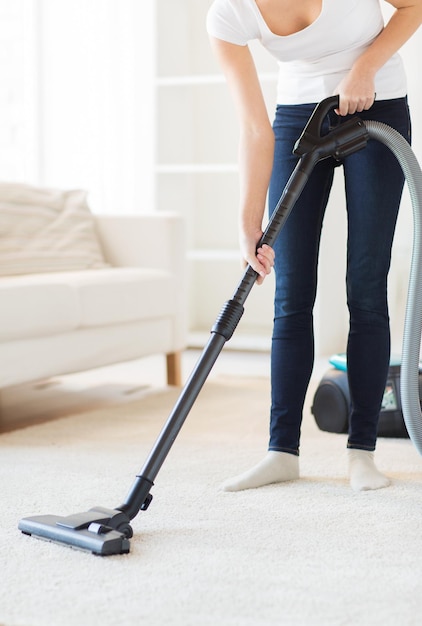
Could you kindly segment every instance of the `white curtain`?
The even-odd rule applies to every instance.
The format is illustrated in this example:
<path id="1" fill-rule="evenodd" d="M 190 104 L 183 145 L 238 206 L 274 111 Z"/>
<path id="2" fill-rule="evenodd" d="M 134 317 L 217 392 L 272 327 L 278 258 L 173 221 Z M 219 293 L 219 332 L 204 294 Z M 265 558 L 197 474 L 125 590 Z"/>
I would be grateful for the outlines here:
<path id="1" fill-rule="evenodd" d="M 34 60 L 35 43 L 33 26 L 34 22 L 33 12 L 34 0 L 0 0 L 0 146 L 0 180 L 34 180 L 37 171 L 36 158 L 37 135 Z"/>
<path id="2" fill-rule="evenodd" d="M 155 141 L 154 98 L 154 3 L 140 0 L 37 0 L 37 5 L 39 141 L 39 183 L 64 188 L 83 188 L 88 190 L 91 207 L 95 212 L 120 213 L 145 212 L 154 208 L 154 145 Z"/>

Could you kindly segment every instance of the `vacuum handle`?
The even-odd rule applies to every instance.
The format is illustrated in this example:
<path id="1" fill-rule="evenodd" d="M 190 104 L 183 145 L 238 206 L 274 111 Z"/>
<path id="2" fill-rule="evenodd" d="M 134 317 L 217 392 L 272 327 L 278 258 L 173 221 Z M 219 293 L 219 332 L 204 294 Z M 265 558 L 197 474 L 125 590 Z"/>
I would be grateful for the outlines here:
<path id="1" fill-rule="evenodd" d="M 294 154 L 301 156 L 313 149 L 320 143 L 322 126 L 324 120 L 329 112 L 339 107 L 339 96 L 335 95 L 321 101 L 315 108 L 302 133 L 296 142 L 294 148 Z"/>
<path id="2" fill-rule="evenodd" d="M 321 132 L 322 124 L 325 118 L 329 112 L 339 107 L 339 95 L 334 95 L 323 100 L 316 106 L 304 129 L 303 133 L 308 133 L 316 137 L 321 137 Z"/>
<path id="3" fill-rule="evenodd" d="M 367 130 L 364 124 L 357 116 L 340 124 L 325 135 L 321 135 L 323 121 L 329 112 L 339 107 L 339 96 L 336 95 L 325 99 L 316 106 L 304 130 L 295 145 L 294 154 L 300 157 L 298 162 L 269 221 L 266 229 L 257 245 L 257 249 L 264 244 L 273 246 L 291 211 L 302 191 L 317 162 L 328 157 L 332 157 L 339 161 L 365 147 L 369 137 Z M 243 305 L 257 277 L 257 273 L 248 265 L 242 280 L 233 296 L 234 301 Z"/>

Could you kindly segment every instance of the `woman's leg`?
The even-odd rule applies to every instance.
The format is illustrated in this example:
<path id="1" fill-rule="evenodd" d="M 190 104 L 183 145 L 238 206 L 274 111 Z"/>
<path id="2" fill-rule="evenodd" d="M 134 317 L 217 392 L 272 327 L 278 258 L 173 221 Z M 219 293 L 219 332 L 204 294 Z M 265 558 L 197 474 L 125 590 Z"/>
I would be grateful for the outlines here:
<path id="1" fill-rule="evenodd" d="M 322 223 L 334 175 L 334 160 L 327 159 L 316 166 L 289 217 L 275 245 L 275 275 L 276 281 L 271 359 L 271 409 L 269 449 L 299 456 L 300 434 L 303 406 L 314 362 L 313 309 L 316 295 L 318 258 Z M 297 161 L 291 154 L 293 138 L 291 134 L 276 151 L 275 166 L 270 188 L 269 201 L 270 209 L 275 205 Z M 293 132 L 297 139 L 299 129 Z M 284 129 L 282 136 L 288 134 Z"/>
<path id="2" fill-rule="evenodd" d="M 391 257 L 391 250 L 404 179 L 401 168 L 391 151 L 378 141 L 370 140 L 366 148 L 345 159 L 344 165 L 348 218 L 347 295 L 350 318 L 350 325 L 347 349 L 348 375 L 352 407 L 348 441 L 351 483 L 354 490 L 374 489 L 386 486 L 389 482 L 376 468 L 373 462 L 373 454 L 376 444 L 378 420 L 388 372 L 390 355 L 390 334 L 387 298 L 387 278 Z M 395 128 L 410 141 L 410 125 L 406 99 L 376 102 L 370 110 L 360 115 L 362 119 L 381 121 Z"/>
<path id="3" fill-rule="evenodd" d="M 298 454 L 303 405 L 313 365 L 314 349 L 312 311 L 316 294 L 317 262 L 322 221 L 333 179 L 334 163 L 329 159 L 317 165 L 279 236 L 275 245 L 275 271 L 276 279 L 275 308 L 271 360 L 271 406 L 269 451 L 263 460 L 249 471 L 226 482 L 222 489 L 233 491 L 299 478 Z M 273 211 L 297 162 L 297 157 L 292 155 L 294 145 L 313 111 L 314 105 L 278 107 L 274 128 L 276 142 L 273 171 L 269 194 L 269 210 Z"/>

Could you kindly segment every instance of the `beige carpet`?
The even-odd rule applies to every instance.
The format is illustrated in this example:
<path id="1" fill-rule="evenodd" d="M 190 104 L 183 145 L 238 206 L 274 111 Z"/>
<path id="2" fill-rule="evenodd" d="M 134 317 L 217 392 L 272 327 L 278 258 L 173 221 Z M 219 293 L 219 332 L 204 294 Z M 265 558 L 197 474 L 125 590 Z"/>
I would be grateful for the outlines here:
<path id="1" fill-rule="evenodd" d="M 0 601 L 0 623 L 4 626 L 121 626 L 131 625 L 236 626 L 282 625 L 297 626 L 418 626 L 422 619 L 422 460 L 408 440 L 380 440 L 377 453 L 378 465 L 393 478 L 393 486 L 382 491 L 354 494 L 345 479 L 345 436 L 319 432 L 310 415 L 305 418 L 301 455 L 302 481 L 234 494 L 218 492 L 218 485 L 227 477 L 250 466 L 264 455 L 267 438 L 268 384 L 266 380 L 228 378 L 207 382 L 156 480 L 153 505 L 133 520 L 134 533 L 130 555 L 103 558 L 24 536 L 16 528 L 22 516 L 52 513 L 63 515 L 83 511 L 95 505 L 118 506 L 125 497 L 179 394 L 175 390 L 147 393 L 135 402 L 112 406 L 0 435 L 1 456 Z"/>

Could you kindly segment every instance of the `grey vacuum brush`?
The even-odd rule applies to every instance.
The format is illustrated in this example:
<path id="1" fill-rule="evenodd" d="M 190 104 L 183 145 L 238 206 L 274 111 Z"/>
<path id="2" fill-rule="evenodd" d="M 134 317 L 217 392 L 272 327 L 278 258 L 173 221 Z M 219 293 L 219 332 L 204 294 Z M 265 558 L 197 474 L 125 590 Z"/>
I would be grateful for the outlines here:
<path id="1" fill-rule="evenodd" d="M 97 555 L 104 556 L 129 553 L 130 547 L 129 539 L 132 535 L 129 519 L 120 511 L 106 509 L 101 507 L 95 507 L 86 512 L 63 517 L 52 515 L 44 515 L 21 519 L 19 523 L 19 528 L 24 534 L 34 535 L 38 538 L 67 545 L 75 548 L 91 552 Z M 109 525 L 112 519 L 115 524 L 117 519 L 118 531 Z"/>

